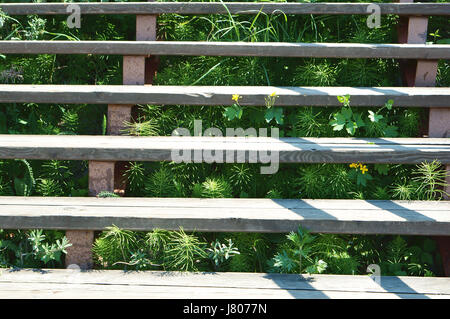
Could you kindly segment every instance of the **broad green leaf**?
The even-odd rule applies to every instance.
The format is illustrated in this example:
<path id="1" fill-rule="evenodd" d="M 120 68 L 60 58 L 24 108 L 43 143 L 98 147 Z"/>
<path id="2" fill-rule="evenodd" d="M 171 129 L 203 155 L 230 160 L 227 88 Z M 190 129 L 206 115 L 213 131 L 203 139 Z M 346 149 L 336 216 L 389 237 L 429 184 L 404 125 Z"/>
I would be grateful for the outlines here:
<path id="1" fill-rule="evenodd" d="M 336 122 L 336 124 L 340 125 L 344 125 L 347 122 L 345 118 L 341 113 L 337 113 L 334 118 L 335 118 Z"/>
<path id="2" fill-rule="evenodd" d="M 243 113 L 243 109 L 239 106 L 236 104 L 235 104 L 230 107 L 226 107 L 225 109 L 224 116 L 228 118 L 230 121 L 236 118 L 239 119 L 241 118 Z"/>
<path id="3" fill-rule="evenodd" d="M 279 107 L 275 107 L 277 108 L 274 108 L 274 117 L 278 125 L 279 124 L 283 124 L 283 108 Z"/>
<path id="4" fill-rule="evenodd" d="M 267 123 L 269 123 L 274 117 L 274 109 L 273 107 L 268 109 L 267 109 L 265 113 L 264 117 Z"/>
<path id="5" fill-rule="evenodd" d="M 383 118 L 383 116 L 375 113 L 374 112 L 369 110 L 368 113 L 369 111 L 369 116 L 368 116 L 371 121 L 376 123 Z"/>
<path id="6" fill-rule="evenodd" d="M 353 117 L 358 128 L 361 127 L 365 126 L 366 125 L 363 119 L 362 118 L 362 114 L 360 113 L 353 113 Z"/>
<path id="7" fill-rule="evenodd" d="M 341 111 L 342 116 L 347 120 L 350 120 L 352 117 L 353 112 L 352 111 L 350 108 L 342 108 Z"/>
<path id="8" fill-rule="evenodd" d="M 267 108 L 265 115 L 266 122 L 269 123 L 274 118 L 277 123 L 278 124 L 283 124 L 283 109 L 280 107 L 272 107 L 268 109 Z"/>
<path id="9" fill-rule="evenodd" d="M 345 124 L 346 130 L 350 135 L 354 135 L 356 131 L 357 127 L 356 123 L 354 122 L 347 122 L 346 126 Z"/>

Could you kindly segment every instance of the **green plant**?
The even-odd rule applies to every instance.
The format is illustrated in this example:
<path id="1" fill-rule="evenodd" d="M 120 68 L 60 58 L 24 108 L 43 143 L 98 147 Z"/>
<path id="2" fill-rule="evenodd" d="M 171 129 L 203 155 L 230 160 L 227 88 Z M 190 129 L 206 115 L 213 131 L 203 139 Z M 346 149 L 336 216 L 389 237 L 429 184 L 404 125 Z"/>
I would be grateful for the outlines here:
<path id="1" fill-rule="evenodd" d="M 127 262 L 118 261 L 112 264 L 112 266 L 115 266 L 121 264 L 128 266 L 134 266 L 135 270 L 147 270 L 153 267 L 159 267 L 162 265 L 152 263 L 150 259 L 147 258 L 147 254 L 142 250 L 144 249 L 139 249 L 138 251 L 131 253 L 130 260 L 131 261 Z"/>
<path id="2" fill-rule="evenodd" d="M 264 112 L 263 118 L 265 119 L 266 123 L 270 123 L 273 120 L 280 125 L 284 123 L 284 116 L 282 107 L 275 107 L 275 102 L 278 97 L 275 91 L 265 98 L 265 104 L 266 108 Z M 231 99 L 235 102 L 233 105 L 224 109 L 223 116 L 229 121 L 241 119 L 243 115 L 243 109 L 239 102 L 242 97 L 237 94 L 233 94 Z M 259 109 L 252 109 L 257 111 L 258 113 Z"/>
<path id="3" fill-rule="evenodd" d="M 38 259 L 47 264 L 48 262 L 53 260 L 59 262 L 63 253 L 65 254 L 67 253 L 66 248 L 67 248 L 73 245 L 69 242 L 65 236 L 60 240 L 56 240 L 56 242 L 51 244 L 44 242 L 46 238 L 42 230 L 34 230 L 29 233 L 28 239 L 32 246 L 32 251 L 28 254 L 32 254 L 34 258 Z"/>
<path id="4" fill-rule="evenodd" d="M 170 232 L 160 229 L 153 229 L 153 231 L 146 234 L 144 238 L 144 244 L 147 249 L 149 255 L 151 256 L 152 260 L 155 260 L 161 263 L 163 262 L 164 253 L 168 243 L 170 239 Z"/>
<path id="5" fill-rule="evenodd" d="M 325 183 L 328 187 L 329 196 L 335 198 L 348 198 L 353 186 L 351 173 L 347 169 L 344 165 L 332 165 L 327 167 L 326 174 Z"/>
<path id="6" fill-rule="evenodd" d="M 449 195 L 444 189 L 448 185 L 445 180 L 448 174 L 442 167 L 442 165 L 439 161 L 435 160 L 430 163 L 426 161 L 416 166 L 416 168 L 413 172 L 414 175 L 416 175 L 412 180 L 418 184 L 418 187 L 416 191 L 420 199 L 425 200 L 430 200 L 441 199 L 445 195 Z"/>
<path id="7" fill-rule="evenodd" d="M 133 252 L 138 251 L 136 234 L 128 230 L 123 230 L 114 225 L 110 227 L 107 227 L 107 231 L 103 231 L 99 238 L 95 240 L 92 250 L 97 261 L 97 262 L 105 267 L 111 267 L 115 262 L 129 260 Z"/>
<path id="8" fill-rule="evenodd" d="M 391 187 L 391 192 L 394 197 L 400 200 L 410 200 L 413 198 L 416 191 L 416 185 L 406 181 L 402 181 L 402 182 L 395 184 Z"/>
<path id="9" fill-rule="evenodd" d="M 206 181 L 201 184 L 200 191 L 200 197 L 209 198 L 223 198 L 232 197 L 232 190 L 230 184 L 222 178 L 207 178 Z"/>
<path id="10" fill-rule="evenodd" d="M 291 232 L 287 235 L 288 243 L 282 251 L 276 254 L 270 262 L 271 268 L 277 272 L 286 273 L 301 273 L 306 270 L 306 271 L 323 272 L 326 268 L 326 264 L 321 260 L 313 260 L 310 255 L 312 250 L 311 244 L 314 240 L 316 238 L 307 231 L 300 227 L 296 232 Z"/>
<path id="11" fill-rule="evenodd" d="M 337 71 L 337 67 L 332 65 L 328 61 L 316 62 L 314 59 L 309 61 L 305 62 L 305 65 L 298 66 L 295 70 L 294 75 L 294 82 L 296 86 L 332 86 L 336 85 Z"/>
<path id="12" fill-rule="evenodd" d="M 432 269 L 434 265 L 434 261 L 432 255 L 437 247 L 434 242 L 428 239 L 423 242 L 422 247 L 418 246 L 419 245 L 408 246 L 406 240 L 399 236 L 397 236 L 387 244 L 385 259 L 381 262 L 382 274 L 387 275 L 403 276 L 410 275 L 433 275 Z"/>
<path id="13" fill-rule="evenodd" d="M 16 196 L 31 196 L 32 192 L 35 185 L 35 181 L 32 167 L 27 160 L 14 160 L 12 167 L 13 167 L 14 181 L 14 188 Z M 21 173 L 20 166 L 25 167 L 25 172 Z M 24 165 L 18 165 L 19 163 Z"/>
<path id="14" fill-rule="evenodd" d="M 295 179 L 295 183 L 300 191 L 300 196 L 303 198 L 311 198 L 313 199 L 321 197 L 325 188 L 325 183 L 324 164 L 310 164 L 299 168 L 298 173 L 299 177 Z"/>
<path id="15" fill-rule="evenodd" d="M 208 256 L 205 250 L 205 243 L 200 241 L 195 235 L 190 235 L 185 233 L 181 227 L 180 230 L 170 234 L 169 242 L 168 242 L 164 260 L 164 268 L 171 270 L 193 271 L 197 270 L 197 265 L 200 261 Z"/>
<path id="16" fill-rule="evenodd" d="M 155 172 L 145 180 L 145 189 L 144 193 L 146 196 L 159 197 L 176 197 L 177 193 L 177 184 L 172 173 L 169 169 L 165 167 L 161 167 L 160 169 Z"/>
<path id="17" fill-rule="evenodd" d="M 41 195 L 44 196 L 61 196 L 63 193 L 61 187 L 61 185 L 59 185 L 58 181 L 51 179 L 37 179 L 38 184 L 37 182 L 36 192 Z"/>
<path id="18" fill-rule="evenodd" d="M 254 181 L 254 173 L 248 165 L 242 164 L 233 164 L 228 170 L 227 174 L 231 185 L 238 190 L 238 194 L 239 194 L 249 188 Z"/>
<path id="19" fill-rule="evenodd" d="M 350 95 L 346 94 L 348 95 L 342 96 L 337 96 L 339 102 L 343 104 L 343 107 L 337 112 L 333 114 L 333 120 L 329 122 L 334 131 L 340 131 L 345 128 L 348 134 L 354 135 L 357 129 L 366 125 L 362 118 L 360 113 L 356 113 L 351 109 L 350 104 Z"/>
<path id="20" fill-rule="evenodd" d="M 367 186 L 367 181 L 373 180 L 373 177 L 368 173 L 368 169 L 366 165 L 362 165 L 361 163 L 353 163 L 349 165 L 349 167 L 354 169 L 350 171 L 349 176 L 352 179 L 356 179 L 356 184 L 359 185 L 363 186 Z"/>
<path id="21" fill-rule="evenodd" d="M 214 262 L 214 266 L 217 270 L 218 269 L 224 261 L 228 260 L 232 256 L 240 254 L 240 253 L 238 249 L 239 248 L 233 247 L 233 243 L 231 239 L 228 239 L 228 245 L 224 244 L 221 244 L 217 239 L 215 242 L 211 243 L 211 248 L 207 248 L 206 250 L 208 253 L 208 257 Z"/>
<path id="22" fill-rule="evenodd" d="M 328 126 L 326 120 L 323 115 L 322 111 L 317 111 L 315 108 L 309 107 L 299 109 L 296 117 L 295 130 L 295 135 L 301 137 L 318 137 L 328 133 Z"/>
<path id="23" fill-rule="evenodd" d="M 140 118 L 133 122 L 125 121 L 124 124 L 125 128 L 121 130 L 122 133 L 126 135 L 141 136 L 157 136 L 159 132 L 158 124 L 157 120 L 152 118 L 152 119 L 147 120 Z"/>
<path id="24" fill-rule="evenodd" d="M 130 190 L 135 192 L 140 193 L 144 187 L 145 183 L 145 171 L 144 167 L 142 163 L 133 162 L 129 162 L 127 166 L 126 170 L 124 174 L 124 177 L 126 177 L 129 185 Z"/>
<path id="25" fill-rule="evenodd" d="M 361 112 L 357 112 L 352 109 L 350 105 L 350 95 L 336 97 L 343 106 L 339 111 L 333 114 L 333 119 L 329 122 L 335 132 L 345 129 L 349 135 L 355 135 L 358 129 L 363 127 L 367 127 L 367 131 L 371 135 L 387 137 L 396 137 L 398 128 L 393 125 L 389 125 L 388 120 L 380 113 L 385 109 L 389 111 L 392 110 L 393 104 L 393 100 L 388 100 L 383 107 L 374 112 L 369 110 L 368 121 L 364 120 Z"/>
<path id="26" fill-rule="evenodd" d="M 101 198 L 109 198 L 114 197 L 112 198 L 116 197 L 114 198 L 120 197 L 120 196 L 112 192 L 106 191 L 102 191 L 96 195 L 98 196 L 96 197 Z"/>

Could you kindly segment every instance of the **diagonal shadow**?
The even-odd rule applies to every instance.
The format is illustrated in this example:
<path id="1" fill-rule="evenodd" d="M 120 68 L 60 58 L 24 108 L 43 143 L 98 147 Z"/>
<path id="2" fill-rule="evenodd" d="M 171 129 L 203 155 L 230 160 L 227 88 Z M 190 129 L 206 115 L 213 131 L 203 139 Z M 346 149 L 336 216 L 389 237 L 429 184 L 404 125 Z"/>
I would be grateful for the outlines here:
<path id="1" fill-rule="evenodd" d="M 268 273 L 263 278 L 268 279 L 275 283 L 282 289 L 288 292 L 294 299 L 332 299 L 327 293 L 345 293 L 357 295 L 358 294 L 368 294 L 375 293 L 380 294 L 387 293 L 394 294 L 402 299 L 431 299 L 424 293 L 420 293 L 408 285 L 398 277 L 392 276 L 383 276 L 379 278 L 379 284 L 367 276 L 368 280 L 358 279 L 354 284 L 360 283 L 360 286 L 353 285 L 351 289 L 347 288 L 348 282 L 342 282 L 342 286 L 339 286 L 333 278 L 334 283 L 331 282 L 324 286 L 325 289 L 320 289 L 320 286 L 315 288 L 314 284 L 317 280 L 314 275 L 306 277 L 302 275 L 286 274 L 274 274 Z"/>
<path id="2" fill-rule="evenodd" d="M 312 232 L 333 233 L 346 233 L 337 225 L 340 221 L 334 216 L 322 209 L 315 206 L 304 200 L 271 199 L 274 203 L 306 219 L 310 218 L 314 219 L 305 222 L 301 221 L 297 224 L 306 225 L 307 230 L 312 225 Z M 293 277 L 292 275 L 282 276 L 277 276 L 274 274 L 267 274 L 267 278 L 272 280 L 281 288 L 289 292 L 295 299 L 299 296 L 310 298 L 329 298 L 325 292 L 319 291 L 311 285 L 313 278 L 306 278 L 300 275 Z M 369 200 L 363 202 L 389 212 L 405 219 L 402 223 L 409 221 L 426 221 L 433 222 L 435 220 L 412 209 L 402 206 L 396 202 L 384 200 Z M 381 277 L 380 286 L 386 292 L 393 293 L 402 298 L 430 298 L 424 294 L 419 293 L 408 285 L 398 277 Z M 314 230 L 315 224 L 319 223 L 319 227 L 325 227 L 328 231 L 322 231 Z M 320 219 L 324 219 L 332 223 L 328 225 L 321 223 Z M 343 228 L 350 223 L 354 223 L 354 221 L 343 221 Z M 290 224 L 291 229 L 295 230 L 297 225 Z M 333 209 L 330 205 L 326 209 Z M 369 209 L 365 206 L 363 209 Z M 376 214 L 377 210 L 372 212 Z M 399 227 L 394 225 L 394 228 Z M 296 291 L 301 289 L 301 292 Z"/>

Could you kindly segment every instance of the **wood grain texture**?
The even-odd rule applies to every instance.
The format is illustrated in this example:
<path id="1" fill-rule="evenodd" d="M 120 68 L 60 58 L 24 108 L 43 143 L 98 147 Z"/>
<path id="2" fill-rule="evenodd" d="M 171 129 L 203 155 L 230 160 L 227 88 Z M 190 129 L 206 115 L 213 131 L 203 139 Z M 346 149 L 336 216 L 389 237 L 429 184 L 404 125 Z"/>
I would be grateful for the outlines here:
<path id="1" fill-rule="evenodd" d="M 444 59 L 450 59 L 450 45 L 398 44 L 366 44 L 344 43 L 293 43 L 271 42 L 230 42 L 178 41 L 20 41 L 12 40 L 10 41 L 0 41 L 0 53 L 5 54 L 91 54 L 114 55 L 140 55 L 144 56 L 157 55 L 219 56 L 250 56 L 273 57 L 318 57 L 341 58 L 389 58 L 435 60 Z"/>
<path id="2" fill-rule="evenodd" d="M 425 161 L 439 160 L 444 164 L 450 164 L 450 140 L 446 138 L 392 138 L 388 139 L 354 138 L 287 138 L 253 137 L 196 137 L 182 136 L 147 137 L 125 136 L 84 136 L 62 135 L 0 135 L 0 158 L 7 159 L 37 159 L 117 161 L 163 161 L 221 163 L 239 163 L 243 162 L 256 163 L 348 163 L 356 162 L 371 163 L 393 163 L 416 164 Z"/>
<path id="3" fill-rule="evenodd" d="M 232 94 L 238 94 L 242 97 L 239 101 L 240 105 L 264 106 L 266 97 L 275 92 L 278 96 L 275 106 L 341 106 L 336 96 L 350 94 L 352 106 L 383 106 L 390 99 L 394 100 L 394 107 L 450 107 L 450 88 L 416 88 L 394 87 L 289 87 L 263 86 L 182 86 L 98 85 L 0 85 L 0 103 L 25 103 L 32 102 L 36 103 L 93 104 L 122 104 L 126 105 L 139 104 L 186 105 L 231 105 L 235 103 L 232 99 Z"/>
<path id="4" fill-rule="evenodd" d="M 0 228 L 9 229 L 40 229 L 102 230 L 112 225 L 131 230 L 146 231 L 156 228 L 172 230 L 176 230 L 182 227 L 187 231 L 224 232 L 269 232 L 282 233 L 296 230 L 300 225 L 315 233 L 376 234 L 433 235 L 450 235 L 450 202 L 427 202 L 340 200 L 292 200 L 270 199 L 224 199 L 164 198 L 68 198 L 0 197 Z"/>
<path id="5" fill-rule="evenodd" d="M 189 14 L 227 14 L 227 8 L 231 14 L 256 14 L 260 11 L 269 14 L 280 12 L 287 14 L 353 14 L 366 15 L 369 3 L 229 3 L 225 2 L 223 5 L 219 3 L 195 3 L 189 2 L 164 3 L 159 2 L 155 3 L 78 3 L 82 14 L 159 14 L 166 13 Z M 450 5 L 443 3 L 421 3 L 409 4 L 387 3 L 376 3 L 380 6 L 381 14 L 414 15 L 450 15 Z M 13 3 L 7 4 L 1 3 L 0 8 L 9 15 L 20 15 L 37 14 L 44 15 L 67 14 L 67 7 L 70 3 L 40 3 L 26 4 L 22 3 L 18 4 Z"/>
<path id="6" fill-rule="evenodd" d="M 36 270 L 31 269 L 13 270 L 6 269 L 1 271 L 0 282 L 0 298 L 169 298 L 181 298 L 185 299 L 198 298 L 230 298 L 234 299 L 251 298 L 315 298 L 319 299 L 338 298 L 359 298 L 363 299 L 382 298 L 404 298 L 421 299 L 450 297 L 450 279 L 433 277 L 407 277 L 381 276 L 378 284 L 368 276 L 271 274 L 263 273 L 188 273 L 155 271 L 129 272 L 111 270 L 105 271 L 82 271 L 50 269 Z"/>

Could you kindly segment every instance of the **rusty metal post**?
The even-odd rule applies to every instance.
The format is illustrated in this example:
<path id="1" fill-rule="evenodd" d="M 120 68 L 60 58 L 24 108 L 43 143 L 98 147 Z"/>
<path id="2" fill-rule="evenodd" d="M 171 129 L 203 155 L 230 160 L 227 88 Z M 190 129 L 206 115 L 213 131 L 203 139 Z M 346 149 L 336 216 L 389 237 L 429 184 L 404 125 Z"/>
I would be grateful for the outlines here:
<path id="1" fill-rule="evenodd" d="M 438 65 L 438 61 L 430 60 L 419 60 L 406 62 L 402 61 L 401 66 L 403 75 L 407 86 L 431 87 L 435 86 Z M 412 17 L 405 17 L 400 20 L 398 31 L 399 43 L 422 44 L 426 43 L 428 28 L 428 17 Z M 450 108 L 435 108 L 431 107 L 429 111 L 428 136 L 437 138 L 450 137 Z M 438 244 L 444 268 L 444 272 L 446 276 L 450 276 L 450 236 L 440 236 L 435 238 Z M 413 3 L 415 0 L 400 0 L 397 2 L 408 3 Z M 446 165 L 446 171 L 450 173 L 450 165 Z M 450 187 L 447 187 L 445 191 L 450 193 Z M 450 185 L 450 176 L 446 179 Z"/>
<path id="2" fill-rule="evenodd" d="M 101 161 L 89 161 L 89 196 L 95 196 L 102 191 L 106 191 L 113 192 L 120 195 L 124 194 L 126 184 L 123 177 L 123 172 L 125 168 L 125 162 Z M 73 245 L 67 249 L 66 262 L 66 267 L 72 264 L 77 264 L 80 268 L 87 269 L 92 268 L 92 246 L 94 239 L 94 231 L 66 231 L 66 236 Z M 123 85 L 143 85 L 152 82 L 156 69 L 155 59 L 143 56 L 123 56 Z M 113 105 L 108 105 L 107 124 L 107 135 L 122 135 L 125 127 L 124 123 L 132 121 L 132 113 L 133 105 Z M 136 41 L 152 41 L 156 40 L 156 24 L 157 16 L 151 15 L 136 15 Z"/>

